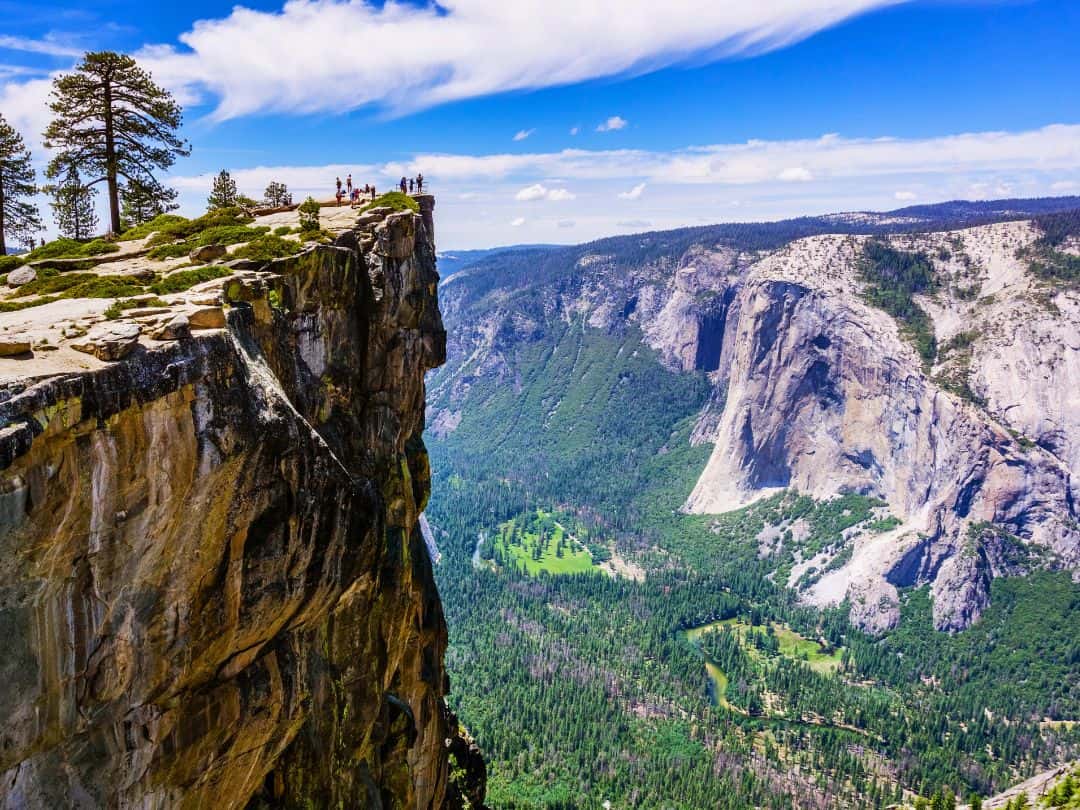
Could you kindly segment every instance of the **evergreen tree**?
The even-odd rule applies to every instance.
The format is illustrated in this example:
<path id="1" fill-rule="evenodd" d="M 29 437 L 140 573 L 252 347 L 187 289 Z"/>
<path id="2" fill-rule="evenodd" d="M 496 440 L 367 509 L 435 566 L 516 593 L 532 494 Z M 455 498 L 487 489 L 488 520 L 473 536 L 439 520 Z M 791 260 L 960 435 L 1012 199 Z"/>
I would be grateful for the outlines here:
<path id="1" fill-rule="evenodd" d="M 969 798 L 969 806 L 970 810 L 982 810 L 982 798 L 977 794 L 972 794 Z"/>
<path id="2" fill-rule="evenodd" d="M 298 208 L 300 223 L 300 228 L 302 232 L 307 232 L 318 231 L 320 228 L 319 216 L 320 210 L 320 204 L 310 196 Z"/>
<path id="3" fill-rule="evenodd" d="M 98 190 L 83 185 L 77 168 L 73 165 L 69 165 L 59 184 L 48 188 L 53 198 L 50 204 L 54 212 L 54 219 L 61 234 L 71 239 L 84 240 L 91 237 L 98 225 L 98 218 L 93 200 Z"/>
<path id="4" fill-rule="evenodd" d="M 38 207 L 24 199 L 36 193 L 35 172 L 31 162 L 30 152 L 26 149 L 21 135 L 0 116 L 0 256 L 6 255 L 6 238 L 11 237 L 14 241 L 25 242 L 32 238 L 33 233 L 42 228 Z"/>
<path id="5" fill-rule="evenodd" d="M 176 210 L 179 206 L 176 201 L 178 194 L 176 190 L 161 186 L 149 187 L 138 181 L 133 181 L 125 185 L 121 190 L 122 218 L 125 225 L 131 227 L 147 222 L 162 214 Z"/>
<path id="6" fill-rule="evenodd" d="M 74 164 L 97 176 L 86 186 L 107 183 L 111 231 L 121 231 L 120 187 L 122 178 L 159 192 L 160 185 L 152 173 L 169 168 L 177 157 L 191 154 L 187 144 L 175 134 L 182 121 L 182 110 L 171 94 L 154 83 L 149 73 L 140 68 L 132 57 L 112 52 L 90 52 L 72 73 L 60 76 L 54 82 L 50 107 L 55 117 L 44 132 L 46 146 L 59 151 L 46 173 L 53 178 L 69 165 Z"/>
<path id="7" fill-rule="evenodd" d="M 292 204 L 292 196 L 289 192 L 285 183 L 277 181 L 271 181 L 265 189 L 263 203 L 269 207 L 280 207 Z"/>
<path id="8" fill-rule="evenodd" d="M 236 182 L 231 177 L 230 173 L 223 169 L 214 179 L 210 195 L 208 199 L 208 210 L 212 210 L 234 206 L 238 204 L 238 194 Z"/>

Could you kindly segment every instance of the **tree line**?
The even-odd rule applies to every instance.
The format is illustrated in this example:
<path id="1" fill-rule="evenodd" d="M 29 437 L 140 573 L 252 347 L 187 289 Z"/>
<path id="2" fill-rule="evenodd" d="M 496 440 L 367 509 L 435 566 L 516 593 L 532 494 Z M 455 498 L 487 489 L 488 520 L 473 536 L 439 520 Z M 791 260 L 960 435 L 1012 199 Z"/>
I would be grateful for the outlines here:
<path id="1" fill-rule="evenodd" d="M 157 175 L 171 167 L 179 157 L 190 156 L 190 145 L 178 135 L 184 114 L 178 101 L 129 56 L 113 52 L 88 52 L 72 72 L 55 78 L 48 105 L 53 117 L 43 133 L 44 146 L 54 152 L 44 172 L 46 183 L 38 186 L 32 155 L 21 134 L 0 115 L 0 255 L 6 255 L 9 242 L 32 248 L 37 234 L 44 228 L 41 212 L 33 198 L 40 193 L 49 194 L 54 220 L 62 236 L 81 241 L 92 237 L 100 226 L 95 200 L 102 186 L 106 192 L 109 232 L 116 234 L 178 208 L 178 192 L 162 183 Z M 215 176 L 207 209 L 241 206 L 254 207 L 259 203 L 240 194 L 227 170 Z M 293 200 L 285 184 L 275 180 L 267 186 L 262 203 L 270 207 L 290 205 Z"/>

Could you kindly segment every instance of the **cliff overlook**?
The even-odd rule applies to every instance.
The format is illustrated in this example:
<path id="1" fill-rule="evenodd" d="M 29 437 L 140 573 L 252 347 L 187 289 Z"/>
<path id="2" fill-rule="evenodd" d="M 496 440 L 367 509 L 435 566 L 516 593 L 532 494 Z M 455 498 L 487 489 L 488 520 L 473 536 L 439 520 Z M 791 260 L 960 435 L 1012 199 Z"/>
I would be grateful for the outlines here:
<path id="1" fill-rule="evenodd" d="M 0 694 L 0 807 L 440 807 L 483 802 L 482 780 L 450 782 L 450 770 L 482 775 L 482 766 L 442 701 L 449 685 L 442 665 L 447 633 L 419 523 L 431 487 L 424 443 L 424 373 L 445 361 L 445 335 L 437 303 L 431 196 L 414 206 L 323 209 L 319 239 L 298 242 L 288 212 L 200 231 L 173 218 L 158 231 L 133 234 L 108 256 L 38 260 L 20 268 L 3 297 L 0 345 L 0 623 L 6 643 Z"/>

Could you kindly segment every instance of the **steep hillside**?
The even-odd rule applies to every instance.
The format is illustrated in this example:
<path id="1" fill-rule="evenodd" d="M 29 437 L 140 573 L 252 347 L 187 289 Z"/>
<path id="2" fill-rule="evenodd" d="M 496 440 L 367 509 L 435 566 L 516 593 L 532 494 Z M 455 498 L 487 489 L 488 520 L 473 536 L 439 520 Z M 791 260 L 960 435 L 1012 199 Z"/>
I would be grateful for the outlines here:
<path id="1" fill-rule="evenodd" d="M 6 291 L 0 407 L 0 573 L 0 627 L 4 628 L 0 805 L 7 807 L 460 807 L 463 789 L 482 802 L 482 784 L 466 786 L 478 769 L 443 702 L 446 629 L 418 521 L 430 491 L 424 443 L 424 372 L 443 362 L 445 337 L 438 309 L 429 199 L 425 214 L 332 211 L 313 239 L 276 244 L 285 257 L 273 260 L 244 249 L 230 262 L 220 239 L 268 248 L 261 222 L 213 231 L 173 218 L 156 243 L 199 252 L 206 272 L 195 274 L 147 254 L 138 233 L 107 262 L 34 259 Z"/>
<path id="2" fill-rule="evenodd" d="M 1074 247 L 1070 217 L 1023 219 L 1023 200 L 1005 207 L 951 205 L 910 215 L 842 215 L 762 225 L 718 226 L 613 239 L 576 247 L 506 249 L 461 268 L 439 290 L 449 334 L 448 362 L 428 378 L 434 496 L 427 512 L 441 556 L 436 572 L 451 626 L 452 704 L 489 756 L 495 807 L 603 806 L 875 807 L 941 789 L 987 795 L 1077 752 L 1080 686 L 1073 631 L 1080 609 L 1074 476 L 1077 300 L 1070 274 Z M 1030 210 L 1041 215 L 1053 204 L 1036 200 Z"/>

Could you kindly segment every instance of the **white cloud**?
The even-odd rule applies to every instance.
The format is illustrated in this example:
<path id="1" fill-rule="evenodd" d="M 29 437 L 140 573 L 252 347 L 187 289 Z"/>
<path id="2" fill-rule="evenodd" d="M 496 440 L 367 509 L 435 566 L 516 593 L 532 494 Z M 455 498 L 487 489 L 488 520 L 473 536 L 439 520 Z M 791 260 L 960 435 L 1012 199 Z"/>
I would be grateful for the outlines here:
<path id="1" fill-rule="evenodd" d="M 564 188 L 550 189 L 539 183 L 521 189 L 515 195 L 515 199 L 519 201 L 535 201 L 539 200 L 558 201 L 567 201 L 575 199 L 576 195 Z"/>
<path id="2" fill-rule="evenodd" d="M 778 179 L 785 182 L 808 182 L 814 180 L 813 175 L 810 171 L 803 167 L 786 167 L 778 174 Z"/>
<path id="3" fill-rule="evenodd" d="M 526 222 L 525 218 L 519 217 L 514 219 L 509 223 L 513 227 L 519 227 L 523 226 Z"/>
<path id="4" fill-rule="evenodd" d="M 54 56 L 73 58 L 81 57 L 84 50 L 65 45 L 50 38 L 36 39 L 7 35 L 0 35 L 0 49 L 12 50 Z"/>
<path id="5" fill-rule="evenodd" d="M 893 196 L 896 200 L 901 201 L 910 201 L 914 200 L 918 197 L 914 192 L 908 191 L 896 191 Z"/>
<path id="6" fill-rule="evenodd" d="M 573 228 L 576 224 L 575 220 L 567 219 L 561 219 L 563 220 L 558 220 L 556 224 L 558 228 L 563 229 Z"/>
<path id="7" fill-rule="evenodd" d="M 573 126 L 569 131 L 570 136 L 575 136 L 579 134 L 580 128 L 579 126 Z"/>
<path id="8" fill-rule="evenodd" d="M 918 200 L 929 203 L 958 198 L 1015 196 L 1034 197 L 1080 189 L 1080 125 L 1059 124 L 1022 132 L 978 132 L 919 139 L 830 137 L 820 139 L 701 145 L 666 151 L 617 149 L 471 155 L 424 152 L 403 160 L 374 165 L 268 166 L 232 171 L 243 191 L 257 197 L 270 179 L 284 179 L 295 193 L 329 194 L 334 177 L 351 172 L 356 183 L 375 182 L 381 191 L 394 186 L 398 178 L 422 172 L 437 190 L 440 247 L 459 249 L 511 242 L 522 234 L 508 225 L 513 216 L 492 201 L 548 201 L 553 193 L 587 185 L 590 195 L 558 202 L 558 217 L 529 219 L 528 237 L 546 241 L 589 240 L 625 229 L 667 229 L 703 221 L 752 220 L 856 210 L 887 210 L 898 206 L 896 190 L 919 189 Z M 183 214 L 197 214 L 202 210 L 212 177 L 211 173 L 165 179 L 182 190 Z M 627 219 L 627 205 L 596 206 L 596 199 L 614 200 L 644 183 L 648 188 L 632 206 L 635 219 Z M 784 183 L 777 176 L 790 167 L 803 167 L 817 179 L 812 183 Z M 558 227 L 562 219 L 575 221 L 573 230 Z"/>
<path id="9" fill-rule="evenodd" d="M 535 131 L 535 129 L 529 129 L 527 130 L 520 130 L 512 137 L 515 142 L 523 141 L 532 135 Z"/>
<path id="10" fill-rule="evenodd" d="M 636 200 L 641 197 L 646 187 L 647 183 L 640 183 L 632 188 L 630 191 L 619 193 L 618 197 L 621 199 L 630 200 Z"/>
<path id="11" fill-rule="evenodd" d="M 259 11 L 236 5 L 226 18 L 199 20 L 175 45 L 151 46 L 137 54 L 167 86 L 183 85 L 195 93 L 209 93 L 217 100 L 216 118 L 224 119 L 256 113 L 342 111 L 375 104 L 400 112 L 494 93 L 571 84 L 601 77 L 640 74 L 669 65 L 749 56 L 784 47 L 858 14 L 912 0 L 787 0 L 771 3 L 702 3 L 698 0 L 670 0 L 658 15 L 655 0 L 546 0 L 455 0 L 418 4 L 364 0 L 289 0 L 278 10 Z M 361 43 L 361 58 L 327 59 L 327 42 Z"/>
<path id="12" fill-rule="evenodd" d="M 608 118 L 606 121 L 597 126 L 596 131 L 599 132 L 618 131 L 626 127 L 630 123 L 620 116 L 616 115 Z"/>

